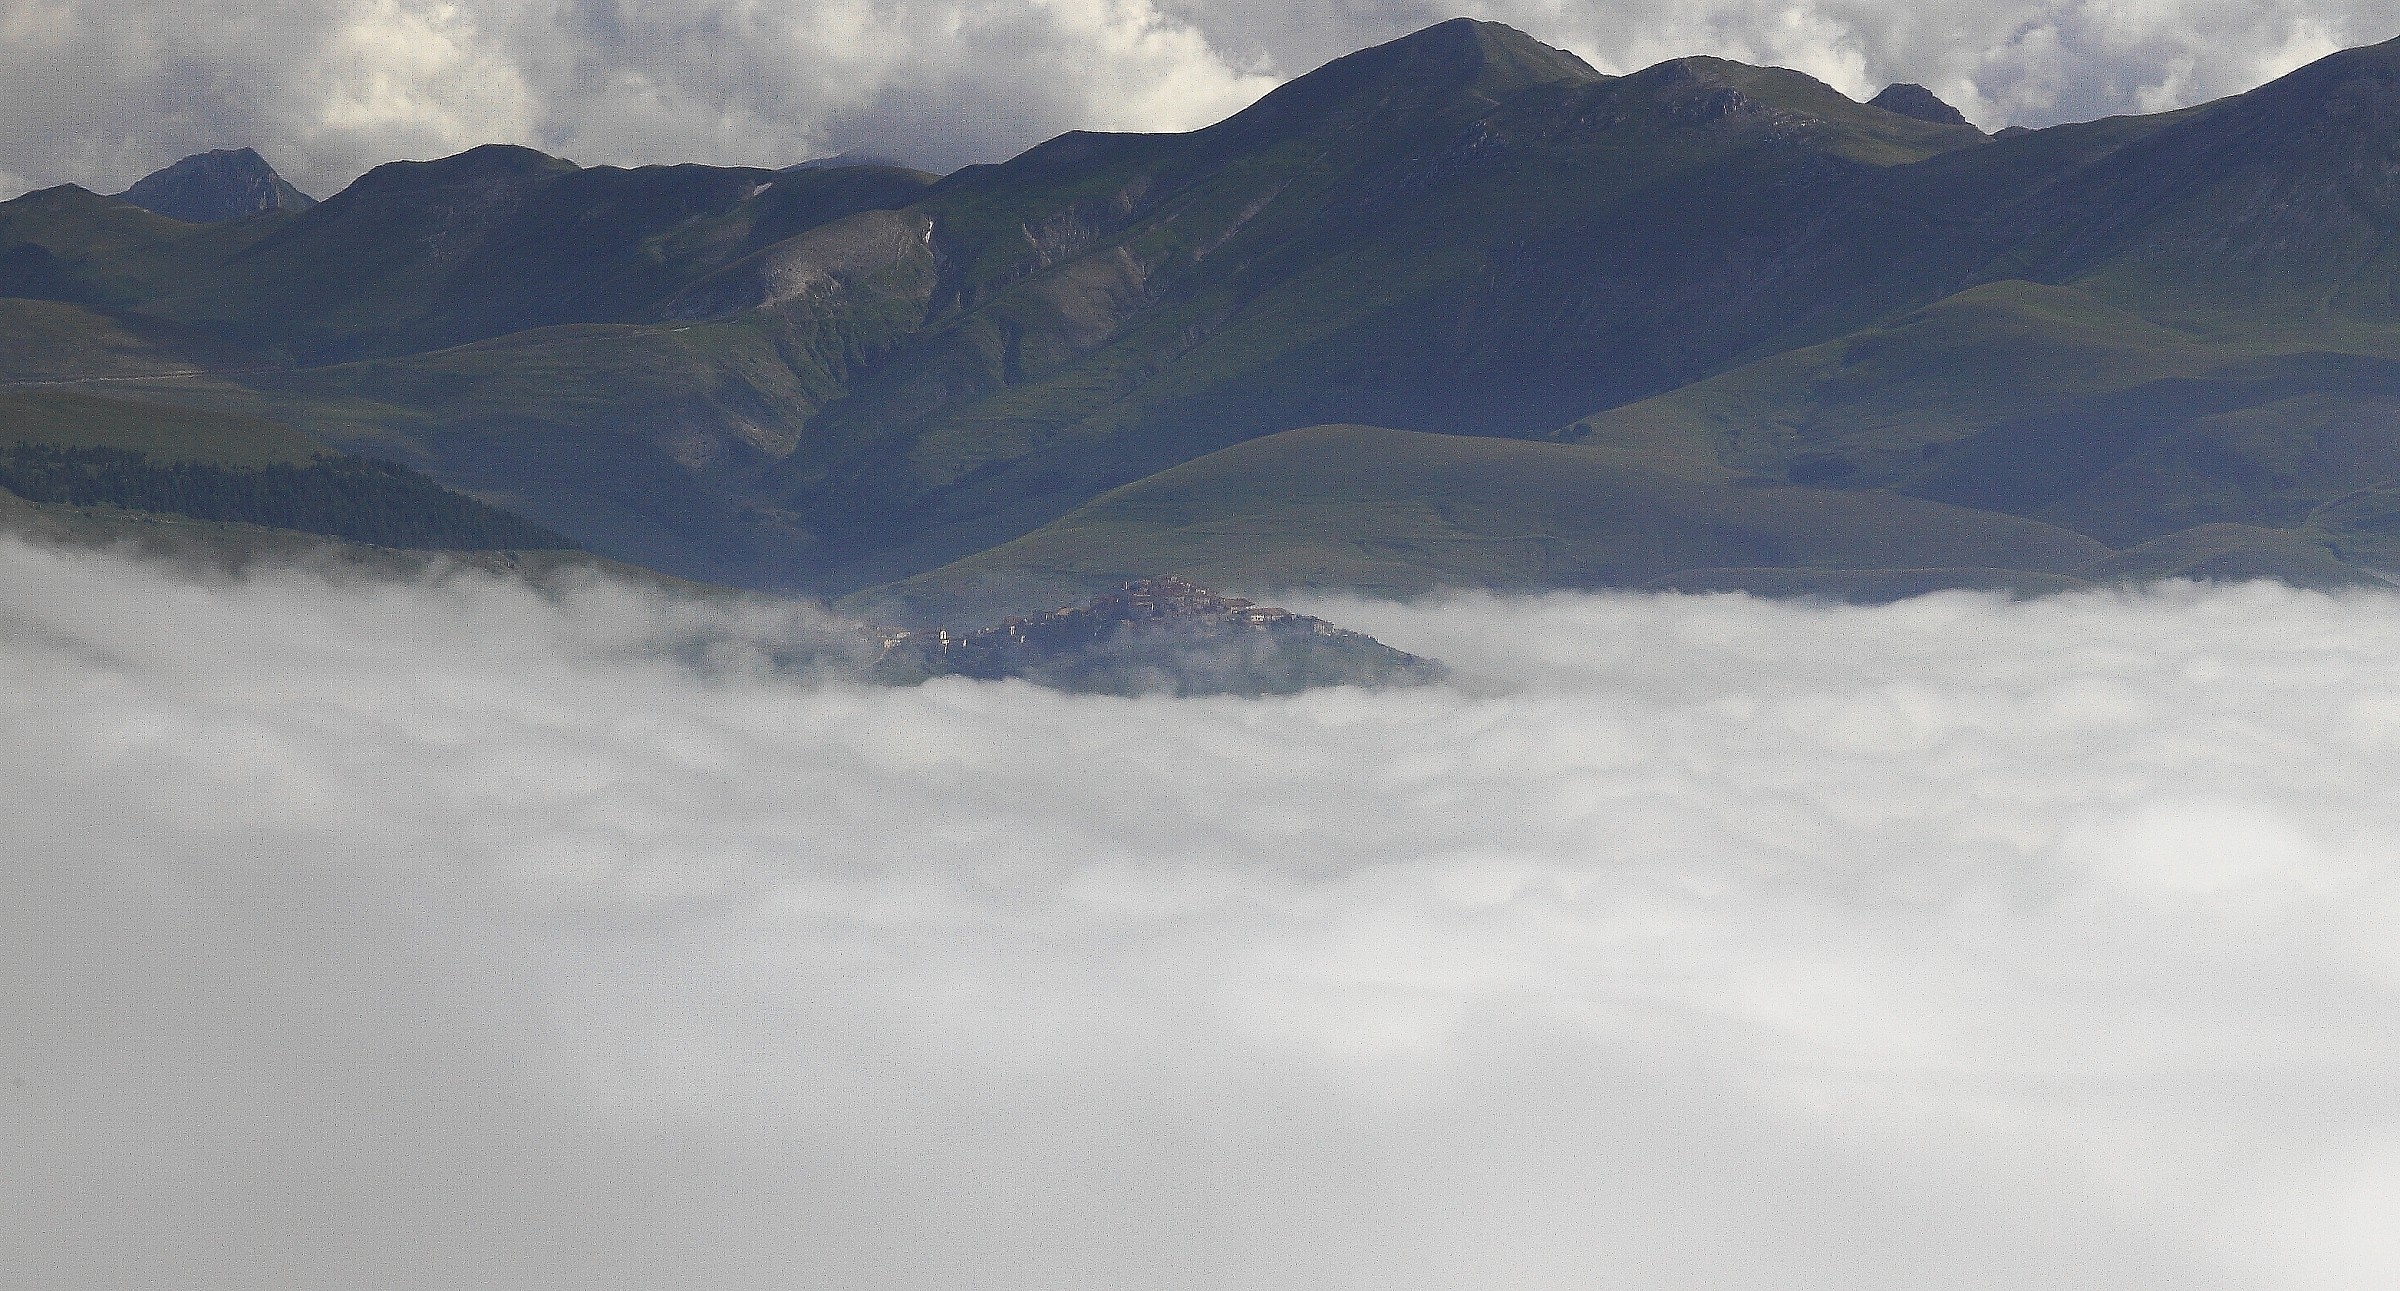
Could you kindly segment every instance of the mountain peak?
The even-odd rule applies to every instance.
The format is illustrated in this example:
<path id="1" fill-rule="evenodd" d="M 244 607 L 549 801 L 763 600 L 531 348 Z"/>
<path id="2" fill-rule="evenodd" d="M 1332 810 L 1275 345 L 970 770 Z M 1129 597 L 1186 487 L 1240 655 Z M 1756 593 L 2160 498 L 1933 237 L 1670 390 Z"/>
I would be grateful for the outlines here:
<path id="1" fill-rule="evenodd" d="M 1914 83 L 1902 82 L 1891 84 L 1869 101 L 1869 105 L 1907 117 L 1936 124 L 1951 125 L 1970 125 L 1962 113 L 1925 87 Z"/>
<path id="2" fill-rule="evenodd" d="M 894 155 L 866 149 L 850 149 L 831 155 L 809 159 L 783 168 L 779 173 L 783 173 L 863 167 L 889 169 L 911 169 L 908 163 Z"/>
<path id="3" fill-rule="evenodd" d="M 1336 61 L 1296 83 L 1353 63 L 1371 75 L 1413 74 L 1457 88 L 1500 94 L 1540 84 L 1572 84 L 1605 79 L 1578 56 L 1550 46 L 1506 24 L 1461 17 L 1449 20 Z"/>
<path id="4" fill-rule="evenodd" d="M 148 176 L 118 196 L 121 200 L 163 216 L 189 223 L 216 223 L 275 210 L 298 211 L 314 205 L 316 201 L 286 182 L 255 150 L 245 147 L 194 154 Z"/>
<path id="5" fill-rule="evenodd" d="M 389 199 L 402 194 L 423 194 L 447 190 L 491 192 L 518 189 L 557 174 L 579 169 L 573 163 L 520 145 L 484 144 L 453 155 L 432 160 L 387 162 L 368 171 L 332 201 L 338 203 Z"/>
<path id="6" fill-rule="evenodd" d="M 1465 96 L 1497 101 L 1539 86 L 1583 84 L 1608 79 L 1572 53 L 1556 49 L 1504 24 L 1459 17 L 1337 59 L 1279 88 L 1221 125 L 1238 133 L 1319 124 L 1394 109 L 1423 109 Z"/>
<path id="7" fill-rule="evenodd" d="M 2259 88 L 2207 107 L 2239 105 L 2276 115 L 2288 129 L 2314 130 L 2331 123 L 2347 123 L 2372 135 L 2388 130 L 2400 101 L 2400 39 L 2386 43 L 2342 50 L 2309 64 Z"/>
<path id="8" fill-rule="evenodd" d="M 1441 22 L 1362 53 L 1373 54 L 1379 50 L 1398 55 L 1467 61 L 1527 80 L 1541 82 L 1597 79 L 1598 74 L 1579 57 L 1546 44 L 1519 30 L 1499 22 L 1460 17 Z"/>

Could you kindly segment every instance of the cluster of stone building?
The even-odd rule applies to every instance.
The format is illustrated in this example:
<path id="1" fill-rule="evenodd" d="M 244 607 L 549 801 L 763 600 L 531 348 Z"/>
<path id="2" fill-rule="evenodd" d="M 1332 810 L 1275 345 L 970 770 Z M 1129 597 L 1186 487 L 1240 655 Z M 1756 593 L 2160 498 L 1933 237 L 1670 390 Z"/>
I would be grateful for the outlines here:
<path id="1" fill-rule="evenodd" d="M 883 629 L 873 676 L 898 685 L 939 677 L 1028 680 L 1069 690 L 1116 694 L 1290 694 L 1320 684 L 1413 684 L 1442 676 L 1441 666 L 1310 616 L 1217 594 L 1179 576 L 1135 580 L 1079 604 L 973 631 Z"/>
<path id="2" fill-rule="evenodd" d="M 880 635 L 885 654 L 904 649 L 935 658 L 997 650 L 1060 650 L 1091 644 L 1123 629 L 1141 631 L 1145 626 L 1263 631 L 1315 630 L 1329 636 L 1340 631 L 1321 621 L 1277 607 L 1260 606 L 1246 599 L 1225 597 L 1177 575 L 1137 579 L 1091 599 L 1087 605 L 1063 607 L 1031 617 L 1012 616 L 995 626 L 964 632 L 943 628 L 920 630 L 886 629 Z"/>

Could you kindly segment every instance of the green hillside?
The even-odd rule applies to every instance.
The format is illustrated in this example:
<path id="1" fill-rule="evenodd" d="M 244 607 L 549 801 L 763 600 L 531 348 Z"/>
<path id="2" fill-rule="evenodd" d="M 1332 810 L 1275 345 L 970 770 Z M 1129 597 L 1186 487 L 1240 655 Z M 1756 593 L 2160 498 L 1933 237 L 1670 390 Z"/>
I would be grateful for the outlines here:
<path id="1" fill-rule="evenodd" d="M 125 309 L 205 330 L 258 356 L 311 362 L 422 351 L 554 324 L 654 319 L 667 298 L 724 265 L 783 239 L 858 212 L 902 206 L 922 195 L 934 177 L 884 166 L 792 171 L 676 166 L 585 169 L 529 149 L 492 145 L 433 162 L 391 162 L 315 207 L 219 224 L 187 224 L 69 186 L 0 203 L 0 295 Z"/>
<path id="2" fill-rule="evenodd" d="M 2114 554 L 2097 541 L 2037 522 L 1887 495 L 1700 480 L 1652 471 L 1611 453 L 1559 445 L 1348 426 L 1296 430 L 1226 449 L 1103 496 L 1031 534 L 861 598 L 899 619 L 958 622 L 1055 605 L 1147 572 L 1173 571 L 1202 582 L 1259 591 L 1326 587 L 1402 596 L 1444 587 L 1513 588 L 1638 586 L 1693 577 L 1704 571 L 1785 567 L 1811 571 L 1957 570 L 1974 582 L 1994 582 L 1990 570 L 2038 576 L 2068 575 Z"/>
<path id="3" fill-rule="evenodd" d="M 255 364 L 254 356 L 207 333 L 138 314 L 110 313 L 66 302 L 0 296 L 0 388 L 55 382 L 106 383 L 215 369 L 241 369 Z"/>
<path id="4" fill-rule="evenodd" d="M 419 578 L 456 568 L 525 578 L 538 586 L 564 586 L 595 573 L 655 587 L 677 596 L 745 598 L 746 593 L 668 578 L 649 570 L 570 549 L 395 549 L 280 528 L 113 508 L 33 503 L 0 489 L 0 534 L 49 546 L 126 552 L 202 574 L 233 574 L 296 569 L 374 577 Z"/>
<path id="5" fill-rule="evenodd" d="M 189 462 L 252 470 L 275 464 L 306 465 L 326 447 L 285 425 L 254 417 L 167 404 L 127 401 L 56 387 L 0 388 L 0 449 L 27 444 L 44 444 L 75 448 L 106 448 L 145 454 L 165 462 Z"/>
<path id="6" fill-rule="evenodd" d="M 519 506 L 582 538 L 683 572 L 771 586 L 851 587 L 942 562 L 1044 524 L 1100 491 L 1256 435 L 1335 418 L 1484 433 L 1533 434 L 1603 403 L 1680 384 L 1739 352 L 1768 316 L 1691 273 L 1730 244 L 1759 249 L 1790 238 L 1812 217 L 1791 199 L 1983 140 L 1977 132 L 1866 108 L 1799 74 L 1696 58 L 1613 79 L 1502 26 L 1458 21 L 1338 61 L 1213 128 L 1177 136 L 1068 135 L 1001 166 L 973 168 L 935 184 L 894 171 L 583 170 L 523 149 L 483 148 L 435 163 L 394 163 L 302 215 L 263 220 L 252 241 L 213 261 L 182 233 L 152 230 L 137 251 L 180 268 L 142 307 L 155 317 L 208 326 L 301 366 L 254 377 L 271 411 Z M 316 369 L 323 360 L 364 355 L 371 366 Z"/>
<path id="7" fill-rule="evenodd" d="M 878 304 L 870 299 L 853 320 L 818 318 L 796 327 L 767 310 L 719 322 L 671 326 L 587 325 L 539 329 L 434 353 L 280 374 L 254 382 L 269 407 L 346 449 L 402 459 L 626 559 L 700 579 L 786 589 L 805 581 L 812 540 L 807 530 L 756 497 L 755 481 L 784 457 L 860 354 L 877 346 Z"/>
<path id="8" fill-rule="evenodd" d="M 396 463 L 333 454 L 307 436 L 278 423 L 231 413 L 110 399 L 53 387 L 0 391 L 0 490 L 26 502 L 73 508 L 157 514 L 319 534 L 383 547 L 434 549 L 567 548 L 575 544 L 553 531 L 449 489 Z"/>
<path id="9" fill-rule="evenodd" d="M 983 205 L 1005 194 L 1010 228 L 1032 228 L 1024 204 L 1048 204 L 1065 259 L 1004 288 L 965 283 L 962 312 L 896 353 L 906 366 L 827 409 L 837 434 L 816 451 L 803 444 L 788 509 L 812 516 L 829 555 L 856 554 L 837 582 L 949 558 L 1048 519 L 1099 491 L 1255 435 L 1336 419 L 1475 433 L 1531 434 L 1614 399 L 1680 384 L 1739 352 L 1754 315 L 1742 293 L 1693 275 L 1702 261 L 1718 276 L 1725 247 L 1763 248 L 1804 228 L 1808 209 L 1789 200 L 1876 168 L 1983 143 L 1972 128 L 1934 126 L 1863 107 L 1800 75 L 1689 59 L 1626 78 L 1605 78 L 1502 27 L 1456 22 L 1331 65 L 1213 129 L 1166 139 L 1070 136 L 999 169 L 947 182 L 929 202 L 942 229 L 983 227 Z M 1022 238 L 1001 248 L 1020 272 L 1044 258 Z"/>
<path id="10" fill-rule="evenodd" d="M 2329 500 L 2400 476 L 2400 366 L 2378 351 L 2400 346 L 2400 335 L 2365 329 L 2261 330 L 2234 343 L 2208 332 L 2161 327 L 2073 289 L 2010 281 L 1978 287 L 1877 328 L 1750 364 L 1680 390 L 1579 420 L 1555 437 L 1685 469 L 1834 488 L 1886 490 L 2048 521 L 2121 546 L 2209 523 L 2296 525 Z"/>
<path id="11" fill-rule="evenodd" d="M 390 164 L 371 172 L 341 194 L 276 229 L 272 236 L 220 269 L 221 283 L 170 297 L 159 308 L 171 317 L 220 319 L 261 339 L 317 360 L 413 353 L 555 324 L 636 322 L 656 317 L 663 302 L 708 273 L 767 244 L 862 210 L 901 205 L 921 194 L 931 177 L 887 168 L 778 172 L 689 166 L 584 169 L 527 149 L 490 146 L 436 162 Z"/>
<path id="12" fill-rule="evenodd" d="M 269 233 L 279 217 L 210 225 L 189 225 L 71 185 L 30 193 L 0 205 L 0 296 L 132 309 L 152 306 L 178 291 L 189 291 L 214 281 L 214 267 L 237 256 Z"/>
<path id="13" fill-rule="evenodd" d="M 2400 564 L 2400 489 L 2354 492 L 2283 528 L 2212 521 L 2116 548 L 2058 525 L 1884 492 L 1797 487 L 1753 475 L 1654 470 L 1620 450 L 1331 425 L 1288 432 L 1221 451 L 1109 493 L 1032 533 L 944 567 L 853 597 L 849 605 L 897 622 L 966 623 L 1063 604 L 1152 570 L 1260 592 L 1333 589 L 1403 597 L 1442 588 L 1495 589 L 1634 587 L 1882 600 L 1958 586 L 2035 593 L 2097 583 L 2166 578 L 2273 578 L 2308 587 L 2388 586 L 2372 569 Z"/>

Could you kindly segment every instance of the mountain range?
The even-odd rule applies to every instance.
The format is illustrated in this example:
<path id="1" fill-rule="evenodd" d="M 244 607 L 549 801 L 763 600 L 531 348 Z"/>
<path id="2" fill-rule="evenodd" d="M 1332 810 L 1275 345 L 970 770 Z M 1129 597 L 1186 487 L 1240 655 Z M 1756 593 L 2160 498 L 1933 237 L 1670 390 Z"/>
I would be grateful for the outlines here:
<path id="1" fill-rule="evenodd" d="M 1612 77 L 1503 25 L 1456 20 L 1332 62 L 1212 127 L 1179 135 L 1068 133 L 1007 162 L 936 176 L 893 165 L 584 167 L 515 146 L 379 167 L 314 205 L 258 165 L 195 158 L 114 198 L 62 186 L 0 205 L 0 444 L 58 438 L 62 417 L 214 426 L 144 451 L 209 461 L 214 435 L 296 435 L 328 452 L 387 459 L 599 554 L 694 580 L 853 598 L 914 622 L 1040 609 L 1156 572 L 1248 589 L 1658 586 L 1879 596 L 1948 585 L 2040 589 L 2171 574 L 2366 583 L 2400 554 L 2400 43 L 2341 52 L 2249 93 L 2186 110 L 1987 136 L 1922 87 L 1898 85 L 1862 104 L 1799 72 L 1694 57 Z"/>

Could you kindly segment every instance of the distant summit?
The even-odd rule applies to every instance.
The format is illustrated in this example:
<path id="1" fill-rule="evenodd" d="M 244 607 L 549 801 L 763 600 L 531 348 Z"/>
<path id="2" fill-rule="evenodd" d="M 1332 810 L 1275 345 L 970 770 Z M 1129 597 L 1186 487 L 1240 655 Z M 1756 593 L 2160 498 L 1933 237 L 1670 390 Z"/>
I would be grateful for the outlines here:
<path id="1" fill-rule="evenodd" d="M 1890 85 L 1869 101 L 1869 105 L 1903 116 L 1936 124 L 1955 125 L 1970 124 L 1960 112 L 1922 85 L 1902 82 Z"/>
<path id="2" fill-rule="evenodd" d="M 895 156 L 862 149 L 852 149 L 828 156 L 814 158 L 783 168 L 781 173 L 864 167 L 895 169 L 911 169 L 908 163 Z"/>
<path id="3" fill-rule="evenodd" d="M 283 179 L 256 151 L 248 147 L 192 155 L 146 177 L 118 196 L 124 201 L 163 216 L 188 223 L 217 223 L 275 210 L 299 211 L 317 203 Z"/>

